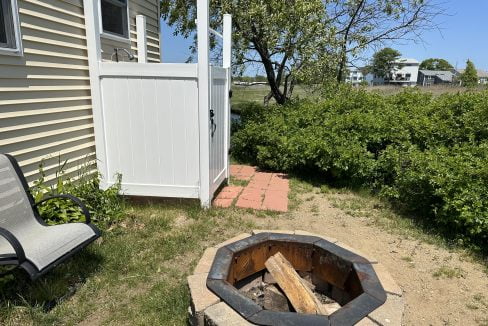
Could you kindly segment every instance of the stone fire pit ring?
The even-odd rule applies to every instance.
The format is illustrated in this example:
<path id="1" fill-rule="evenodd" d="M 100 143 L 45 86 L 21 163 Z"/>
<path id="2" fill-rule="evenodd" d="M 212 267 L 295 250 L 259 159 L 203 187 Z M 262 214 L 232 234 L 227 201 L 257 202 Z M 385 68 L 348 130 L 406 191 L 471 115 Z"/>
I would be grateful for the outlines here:
<path id="1" fill-rule="evenodd" d="M 401 325 L 404 307 L 403 293 L 383 266 L 376 260 L 332 238 L 300 230 L 290 231 L 272 231 L 261 230 L 253 231 L 253 235 L 245 233 L 206 250 L 192 275 L 188 277 L 191 296 L 191 305 L 189 309 L 189 323 L 196 326 L 205 325 L 344 325 Z M 311 274 L 314 283 L 323 283 L 329 288 L 335 299 L 342 307 L 328 316 L 280 312 L 266 310 L 241 294 L 234 285 L 255 273 L 260 273 L 265 269 L 263 261 L 278 251 L 282 252 L 298 271 Z"/>

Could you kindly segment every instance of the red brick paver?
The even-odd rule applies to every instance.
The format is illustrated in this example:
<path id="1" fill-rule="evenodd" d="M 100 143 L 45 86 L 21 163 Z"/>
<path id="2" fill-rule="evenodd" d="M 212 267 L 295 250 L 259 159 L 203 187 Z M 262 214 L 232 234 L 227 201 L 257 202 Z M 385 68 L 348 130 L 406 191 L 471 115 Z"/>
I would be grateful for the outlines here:
<path id="1" fill-rule="evenodd" d="M 231 174 L 235 179 L 244 181 L 248 181 L 253 177 L 256 172 L 256 168 L 255 167 L 239 165 L 236 165 L 233 170 L 231 165 Z M 234 174 L 233 172 L 234 169 Z"/>
<path id="2" fill-rule="evenodd" d="M 227 186 L 220 192 L 213 202 L 214 206 L 226 208 L 231 206 L 234 201 L 239 195 L 244 187 L 236 186 Z"/>
<path id="3" fill-rule="evenodd" d="M 267 210 L 277 211 L 282 212 L 284 212 L 288 211 L 288 192 L 280 190 L 270 190 L 268 189 L 265 194 L 265 197 L 263 203 L 263 208 Z"/>
<path id="4" fill-rule="evenodd" d="M 224 188 L 219 194 L 214 201 L 214 206 L 222 207 L 226 208 L 231 206 L 236 201 L 235 206 L 241 208 L 247 208 L 259 210 L 268 210 L 282 212 L 288 211 L 289 180 L 285 174 L 271 173 L 256 171 L 256 168 L 242 165 L 231 165 L 231 175 L 236 179 L 246 181 L 250 181 L 246 187 L 229 186 Z"/>

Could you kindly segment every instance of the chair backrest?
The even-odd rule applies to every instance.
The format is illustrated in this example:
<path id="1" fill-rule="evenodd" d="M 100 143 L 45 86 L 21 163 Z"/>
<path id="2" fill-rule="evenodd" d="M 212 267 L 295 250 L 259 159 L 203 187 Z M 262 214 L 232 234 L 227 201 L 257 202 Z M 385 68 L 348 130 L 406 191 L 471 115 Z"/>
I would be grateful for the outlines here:
<path id="1" fill-rule="evenodd" d="M 0 154 L 0 227 L 4 228 L 14 234 L 22 231 L 26 224 L 30 224 L 36 220 L 29 197 L 28 196 L 25 187 L 27 187 L 25 180 L 17 164 L 13 158 L 3 154 Z"/>

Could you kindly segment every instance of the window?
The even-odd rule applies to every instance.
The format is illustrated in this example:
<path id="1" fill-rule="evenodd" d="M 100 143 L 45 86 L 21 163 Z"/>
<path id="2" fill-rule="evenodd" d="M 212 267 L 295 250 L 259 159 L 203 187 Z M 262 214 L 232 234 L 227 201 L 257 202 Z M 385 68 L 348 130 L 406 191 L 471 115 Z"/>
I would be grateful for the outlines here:
<path id="1" fill-rule="evenodd" d="M 21 54 L 20 33 L 18 29 L 18 16 L 16 4 L 16 0 L 0 0 L 0 54 L 5 54 L 16 55 Z"/>
<path id="2" fill-rule="evenodd" d="M 101 0 L 101 13 L 102 25 L 103 33 L 127 39 L 129 38 L 128 15 L 128 9 L 127 0 Z"/>

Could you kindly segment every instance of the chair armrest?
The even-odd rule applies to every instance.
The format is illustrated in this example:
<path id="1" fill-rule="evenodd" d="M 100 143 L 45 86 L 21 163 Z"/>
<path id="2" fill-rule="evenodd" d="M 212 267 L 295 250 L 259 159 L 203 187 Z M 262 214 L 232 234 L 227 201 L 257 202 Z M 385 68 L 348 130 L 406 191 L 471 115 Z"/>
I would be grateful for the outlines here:
<path id="1" fill-rule="evenodd" d="M 1 227 L 0 228 L 0 236 L 6 239 L 10 244 L 13 248 L 16 254 L 18 263 L 19 265 L 26 261 L 26 258 L 24 250 L 22 246 L 16 237 L 9 231 Z"/>
<path id="2" fill-rule="evenodd" d="M 55 198 L 61 198 L 68 199 L 77 204 L 81 209 L 84 216 L 85 216 L 86 224 L 89 224 L 91 221 L 91 216 L 88 209 L 82 202 L 79 198 L 73 196 L 68 194 L 58 194 L 60 195 L 56 195 L 45 198 L 38 202 L 33 205 L 34 208 L 45 202 Z"/>

